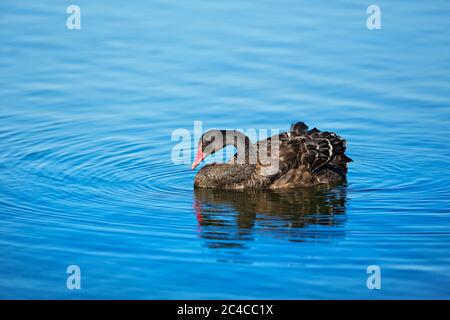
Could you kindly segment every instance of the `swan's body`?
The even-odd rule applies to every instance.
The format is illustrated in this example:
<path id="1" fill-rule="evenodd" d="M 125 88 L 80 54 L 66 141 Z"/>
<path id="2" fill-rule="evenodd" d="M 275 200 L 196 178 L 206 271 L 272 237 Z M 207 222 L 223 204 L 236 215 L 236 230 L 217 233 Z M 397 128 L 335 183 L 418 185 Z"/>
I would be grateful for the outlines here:
<path id="1" fill-rule="evenodd" d="M 213 153 L 230 144 L 234 145 L 239 150 L 229 163 L 220 164 L 216 163 L 205 165 L 197 174 L 194 181 L 194 187 L 224 189 L 279 189 L 338 183 L 346 181 L 347 163 L 352 160 L 345 155 L 346 141 L 333 132 L 322 132 L 315 128 L 311 130 L 301 121 L 292 126 L 290 131 L 282 133 L 252 145 L 247 137 L 238 131 L 226 131 L 212 130 L 204 134 L 199 145 L 199 152 L 193 166 L 194 169 L 208 154 Z M 224 139 L 216 139 L 219 134 L 224 136 Z M 271 149 L 271 144 L 276 144 L 277 148 Z M 267 153 L 267 157 L 263 160 L 262 155 Z M 244 151 L 239 147 L 245 147 Z M 257 156 L 252 158 L 252 154 Z"/>

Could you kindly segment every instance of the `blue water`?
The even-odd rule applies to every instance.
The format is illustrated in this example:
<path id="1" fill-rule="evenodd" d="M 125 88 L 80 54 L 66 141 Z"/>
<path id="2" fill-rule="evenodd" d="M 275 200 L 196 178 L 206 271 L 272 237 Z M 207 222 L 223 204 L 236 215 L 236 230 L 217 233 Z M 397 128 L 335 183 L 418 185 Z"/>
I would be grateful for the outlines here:
<path id="1" fill-rule="evenodd" d="M 149 298 L 285 298 L 289 299 L 312 298 L 450 298 L 450 3 L 446 1 L 376 1 L 381 8 L 382 30 L 368 30 L 366 24 L 368 1 L 335 1 L 331 3 L 292 0 L 272 1 L 98 1 L 76 0 L 81 9 L 81 30 L 66 29 L 66 1 L 1 1 L 0 6 L 0 298 Z M 202 121 L 203 128 L 286 128 L 297 119 L 324 130 L 333 130 L 348 140 L 348 154 L 355 160 L 349 166 L 348 184 L 331 188 L 275 193 L 195 192 L 192 185 L 195 173 L 188 164 L 176 164 L 171 160 L 173 130 L 183 128 L 193 133 L 195 121 Z M 75 264 L 81 268 L 81 291 L 66 288 L 66 267 Z M 369 290 L 366 285 L 368 265 L 381 267 L 381 289 Z"/>

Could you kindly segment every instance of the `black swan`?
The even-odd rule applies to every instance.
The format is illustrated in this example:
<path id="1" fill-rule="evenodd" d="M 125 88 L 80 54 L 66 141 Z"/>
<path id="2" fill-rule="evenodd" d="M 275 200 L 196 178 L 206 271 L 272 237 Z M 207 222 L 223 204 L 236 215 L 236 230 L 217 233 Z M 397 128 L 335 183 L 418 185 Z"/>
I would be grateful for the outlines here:
<path id="1" fill-rule="evenodd" d="M 214 163 L 205 165 L 197 174 L 194 181 L 194 186 L 202 188 L 229 189 L 241 190 L 246 189 L 280 189 L 302 187 L 318 185 L 330 185 L 346 181 L 347 163 L 353 161 L 345 155 L 346 141 L 336 134 L 331 132 L 322 132 L 316 128 L 309 130 L 307 125 L 302 122 L 298 122 L 292 125 L 289 132 L 284 132 L 253 144 L 248 137 L 239 131 L 231 130 L 210 130 L 204 133 L 199 140 L 197 156 L 192 166 L 193 170 L 208 156 L 220 150 L 228 145 L 233 145 L 237 150 L 235 156 L 227 163 Z"/>

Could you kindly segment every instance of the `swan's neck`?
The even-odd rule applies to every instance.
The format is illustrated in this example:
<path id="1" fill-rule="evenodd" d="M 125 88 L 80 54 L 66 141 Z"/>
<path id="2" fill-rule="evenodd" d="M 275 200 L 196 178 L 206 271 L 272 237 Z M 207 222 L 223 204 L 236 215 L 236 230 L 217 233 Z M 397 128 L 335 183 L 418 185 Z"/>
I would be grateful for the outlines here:
<path id="1" fill-rule="evenodd" d="M 239 164 L 256 164 L 257 159 L 256 148 L 252 144 L 250 140 L 246 135 L 241 132 L 233 130 L 225 130 L 224 133 L 225 137 L 224 146 L 233 145 L 236 149 L 236 156 L 232 159 L 232 163 Z"/>

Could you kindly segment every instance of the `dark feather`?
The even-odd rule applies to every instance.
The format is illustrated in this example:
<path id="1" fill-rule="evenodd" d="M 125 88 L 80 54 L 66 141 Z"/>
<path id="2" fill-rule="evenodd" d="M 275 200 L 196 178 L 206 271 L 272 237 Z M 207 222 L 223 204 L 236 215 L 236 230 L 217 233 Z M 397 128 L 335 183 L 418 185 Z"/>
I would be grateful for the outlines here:
<path id="1" fill-rule="evenodd" d="M 322 132 L 316 128 L 309 130 L 307 125 L 302 122 L 298 122 L 292 125 L 289 132 L 285 132 L 261 141 L 255 144 L 257 148 L 260 160 L 262 152 L 269 157 L 276 158 L 271 153 L 271 147 L 272 141 L 276 136 L 279 140 L 278 161 L 276 168 L 269 165 L 265 165 L 260 162 L 259 167 L 266 172 L 270 172 L 266 176 L 273 180 L 279 178 L 292 170 L 304 165 L 309 172 L 313 173 L 318 171 L 325 166 L 331 166 L 344 173 L 347 173 L 347 162 L 353 161 L 344 154 L 346 149 L 346 141 L 336 134 L 332 132 Z"/>
<path id="2" fill-rule="evenodd" d="M 290 152 L 298 152 L 296 159 L 292 153 L 285 159 L 288 161 L 292 161 L 292 165 L 286 164 L 286 167 L 290 167 L 298 163 L 306 166 L 310 172 L 314 172 L 328 164 L 332 164 L 338 155 L 339 157 L 339 161 L 348 162 L 352 161 L 344 154 L 346 147 L 346 141 L 336 134 L 332 132 L 322 132 L 316 128 L 307 131 L 307 127 L 303 122 L 299 122 L 291 127 L 291 139 L 288 144 Z M 296 148 L 292 148 L 292 146 L 296 146 Z"/>

